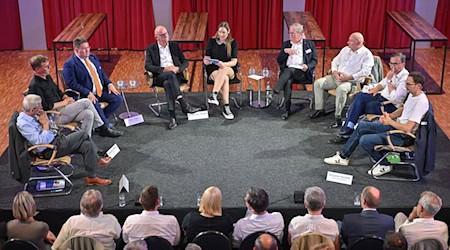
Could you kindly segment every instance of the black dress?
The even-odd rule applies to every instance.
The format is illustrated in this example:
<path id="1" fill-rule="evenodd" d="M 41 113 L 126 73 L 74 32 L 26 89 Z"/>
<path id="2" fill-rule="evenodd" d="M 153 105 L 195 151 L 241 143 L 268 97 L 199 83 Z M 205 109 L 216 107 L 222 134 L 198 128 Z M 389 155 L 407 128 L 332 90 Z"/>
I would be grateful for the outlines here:
<path id="1" fill-rule="evenodd" d="M 229 237 L 233 231 L 233 225 L 231 217 L 227 215 L 217 216 L 210 218 L 202 216 L 198 211 L 192 211 L 185 216 L 182 223 L 182 228 L 186 233 L 186 243 L 190 243 L 195 237 L 199 233 L 204 231 L 213 230 L 221 232 Z"/>
<path id="2" fill-rule="evenodd" d="M 208 42 L 205 54 L 206 56 L 210 56 L 213 59 L 217 59 L 223 62 L 227 62 L 231 61 L 232 58 L 237 58 L 238 54 L 238 45 L 236 40 L 231 41 L 231 57 L 227 56 L 226 48 L 226 44 L 221 44 L 219 45 L 216 40 L 217 39 L 211 38 L 208 41 Z M 206 69 L 208 77 L 209 77 L 211 73 L 219 68 L 216 64 L 211 64 L 206 66 Z M 236 73 L 237 71 L 237 66 L 233 66 L 235 67 L 232 67 L 234 72 Z"/>

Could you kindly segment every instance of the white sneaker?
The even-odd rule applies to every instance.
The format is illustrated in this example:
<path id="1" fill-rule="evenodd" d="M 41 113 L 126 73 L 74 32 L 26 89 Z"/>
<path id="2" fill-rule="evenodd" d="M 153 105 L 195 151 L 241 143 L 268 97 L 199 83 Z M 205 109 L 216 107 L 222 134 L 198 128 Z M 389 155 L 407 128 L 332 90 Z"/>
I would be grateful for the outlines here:
<path id="1" fill-rule="evenodd" d="M 367 173 L 370 175 L 376 176 L 380 176 L 383 175 L 392 171 L 392 166 L 386 165 L 378 165 L 378 166 L 372 169 L 369 169 Z"/>
<path id="2" fill-rule="evenodd" d="M 324 161 L 326 164 L 335 165 L 348 166 L 349 164 L 349 160 L 347 159 L 345 159 L 340 156 L 340 152 L 338 151 L 334 156 L 327 158 L 324 159 Z"/>
<path id="3" fill-rule="evenodd" d="M 223 114 L 223 115 L 226 119 L 230 120 L 234 119 L 234 116 L 232 112 L 231 111 L 229 106 L 224 106 L 222 114 Z"/>
<path id="4" fill-rule="evenodd" d="M 219 100 L 218 102 L 217 97 L 218 96 L 212 95 L 207 99 L 209 100 L 207 100 L 209 104 L 219 105 Z"/>

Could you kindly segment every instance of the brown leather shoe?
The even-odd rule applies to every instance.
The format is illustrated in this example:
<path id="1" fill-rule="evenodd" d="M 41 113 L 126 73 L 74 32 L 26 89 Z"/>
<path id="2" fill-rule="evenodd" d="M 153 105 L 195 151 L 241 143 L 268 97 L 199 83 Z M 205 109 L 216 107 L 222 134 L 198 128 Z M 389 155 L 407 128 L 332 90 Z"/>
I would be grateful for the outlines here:
<path id="1" fill-rule="evenodd" d="M 111 162 L 112 158 L 110 157 L 101 157 L 99 161 L 98 160 L 98 165 L 99 167 L 103 167 L 107 165 Z"/>
<path id="2" fill-rule="evenodd" d="M 86 177 L 85 181 L 87 186 L 95 185 L 97 186 L 101 186 L 110 185 L 112 183 L 111 180 L 107 179 L 102 179 L 97 176 L 93 178 Z"/>

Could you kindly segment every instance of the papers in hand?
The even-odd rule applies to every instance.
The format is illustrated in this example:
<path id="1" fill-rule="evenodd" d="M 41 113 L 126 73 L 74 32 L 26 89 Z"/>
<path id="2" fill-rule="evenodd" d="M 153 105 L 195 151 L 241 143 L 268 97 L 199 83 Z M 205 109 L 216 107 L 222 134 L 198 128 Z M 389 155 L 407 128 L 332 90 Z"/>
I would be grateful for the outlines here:
<path id="1" fill-rule="evenodd" d="M 218 64 L 219 62 L 219 60 L 217 59 L 206 59 L 209 61 L 213 64 Z"/>

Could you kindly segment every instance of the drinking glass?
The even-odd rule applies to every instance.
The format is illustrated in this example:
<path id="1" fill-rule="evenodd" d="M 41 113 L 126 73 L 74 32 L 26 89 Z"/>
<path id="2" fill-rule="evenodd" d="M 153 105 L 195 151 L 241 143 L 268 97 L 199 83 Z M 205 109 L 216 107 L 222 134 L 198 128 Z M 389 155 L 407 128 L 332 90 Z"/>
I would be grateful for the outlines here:
<path id="1" fill-rule="evenodd" d="M 250 67 L 249 71 L 249 75 L 254 75 L 255 73 L 255 68 L 251 67 Z"/>
<path id="2" fill-rule="evenodd" d="M 264 67 L 262 72 L 264 77 L 267 78 L 268 77 L 270 72 L 268 68 L 266 67 Z"/>

